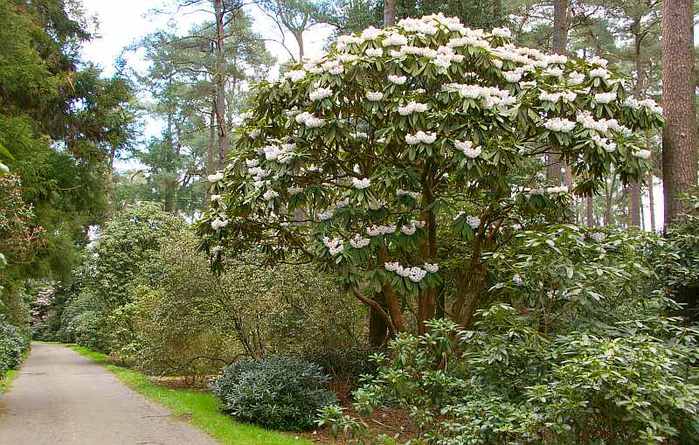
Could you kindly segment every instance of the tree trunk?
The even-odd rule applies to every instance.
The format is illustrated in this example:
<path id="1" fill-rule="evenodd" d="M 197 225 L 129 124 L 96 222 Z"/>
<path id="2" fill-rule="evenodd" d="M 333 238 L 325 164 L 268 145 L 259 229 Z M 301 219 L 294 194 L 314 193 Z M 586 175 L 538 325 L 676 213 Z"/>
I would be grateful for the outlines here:
<path id="1" fill-rule="evenodd" d="M 697 166 L 695 96 L 694 50 L 693 41 L 693 0 L 665 0 L 662 4 L 662 100 L 663 112 L 666 123 L 663 133 L 663 150 L 662 159 L 665 227 L 679 219 L 685 209 L 679 195 L 687 192 L 697 184 Z"/>
<path id="2" fill-rule="evenodd" d="M 299 62 L 303 61 L 305 54 L 305 47 L 303 37 L 303 30 L 296 30 L 292 31 L 292 33 L 297 43 L 298 49 L 298 60 Z"/>
<path id="3" fill-rule="evenodd" d="M 478 235 L 474 240 L 471 257 L 466 269 L 461 272 L 457 277 L 457 289 L 458 295 L 453 306 L 452 311 L 455 321 L 463 327 L 468 328 L 472 325 L 474 316 L 479 304 L 481 295 L 486 285 L 487 272 L 486 268 L 481 259 L 482 243 L 483 241 Z"/>
<path id="4" fill-rule="evenodd" d="M 376 309 L 369 307 L 369 340 L 370 346 L 377 349 L 383 346 L 389 334 L 389 327 L 383 315 Z M 374 300 L 386 310 L 385 298 L 381 292 L 375 295 Z"/>
<path id="5" fill-rule="evenodd" d="M 428 234 L 427 238 L 421 247 L 421 252 L 422 260 L 426 262 L 432 262 L 437 253 L 437 246 L 436 235 L 437 231 L 436 222 L 436 217 L 431 207 L 434 203 L 434 198 L 432 194 L 432 186 L 428 177 L 423 183 L 423 208 L 429 209 L 422 212 L 422 218 L 425 223 Z M 418 299 L 418 316 L 417 325 L 419 334 L 423 334 L 427 331 L 426 322 L 434 318 L 436 314 L 437 292 L 437 288 L 429 288 L 420 292 Z"/>
<path id="6" fill-rule="evenodd" d="M 650 228 L 652 232 L 655 232 L 656 228 L 655 212 L 654 197 L 654 184 L 653 175 L 652 172 L 649 176 L 648 181 L 649 208 L 650 224 Z"/>
<path id="7" fill-rule="evenodd" d="M 215 107 L 216 119 L 218 126 L 218 169 L 223 170 L 228 149 L 228 135 L 226 119 L 226 98 L 225 94 L 226 78 L 226 64 L 224 42 L 225 38 L 224 19 L 225 12 L 224 7 L 223 0 L 213 0 L 216 23 L 216 53 L 215 76 L 214 75 L 216 97 L 215 102 Z"/>
<path id="8" fill-rule="evenodd" d="M 594 218 L 593 203 L 593 197 L 588 195 L 585 199 L 586 213 L 586 219 L 587 225 L 588 227 L 592 227 L 596 226 L 596 222 Z"/>
<path id="9" fill-rule="evenodd" d="M 396 22 L 396 0 L 384 0 L 384 27 L 393 26 Z"/>
<path id="10" fill-rule="evenodd" d="M 639 182 L 633 182 L 628 186 L 630 199 L 629 206 L 629 225 L 633 227 L 640 227 L 641 223 L 640 217 L 641 211 L 641 188 Z"/>
<path id="11" fill-rule="evenodd" d="M 553 4 L 554 8 L 554 16 L 552 40 L 552 51 L 557 54 L 566 54 L 569 25 L 568 20 L 569 0 L 554 0 Z M 547 179 L 557 186 L 561 184 L 561 170 L 562 166 L 560 156 L 553 153 L 549 155 L 547 162 Z"/>

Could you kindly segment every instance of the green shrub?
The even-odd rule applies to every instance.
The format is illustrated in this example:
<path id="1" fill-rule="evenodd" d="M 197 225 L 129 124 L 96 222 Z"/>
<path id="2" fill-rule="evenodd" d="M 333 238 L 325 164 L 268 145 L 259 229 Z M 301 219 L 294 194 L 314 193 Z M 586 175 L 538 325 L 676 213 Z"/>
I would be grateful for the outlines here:
<path id="1" fill-rule="evenodd" d="M 225 411 L 241 421 L 256 423 L 269 428 L 293 431 L 309 429 L 313 427 L 318 410 L 335 402 L 335 395 L 325 388 L 328 378 L 318 365 L 291 357 L 271 356 L 260 360 L 243 359 L 225 368 L 222 375 L 214 384 L 212 388 L 215 394 L 222 400 Z"/>
<path id="2" fill-rule="evenodd" d="M 14 326 L 8 323 L 2 318 L 0 318 L 0 378 L 10 369 L 15 369 L 20 363 L 24 352 L 28 346 L 28 342 L 24 336 L 22 336 L 18 329 Z"/>
<path id="3" fill-rule="evenodd" d="M 626 444 L 655 443 L 682 439 L 683 443 L 695 443 L 699 437 L 690 437 L 690 426 L 699 416 L 699 388 L 696 384 L 696 345 L 699 331 L 682 327 L 676 319 L 653 318 L 617 324 L 608 328 L 606 336 L 577 331 L 551 336 L 543 335 L 531 318 L 521 315 L 511 306 L 498 304 L 481 313 L 475 330 L 464 330 L 449 321 L 430 321 L 431 331 L 421 336 L 401 334 L 390 345 L 390 355 L 378 355 L 379 372 L 355 392 L 355 408 L 362 414 L 381 406 L 397 406 L 408 412 L 424 443 L 443 445 L 472 444 Z M 334 432 L 350 431 L 358 443 L 374 443 L 375 439 L 360 421 L 343 415 L 339 407 L 327 407 L 320 423 L 330 424 Z"/>

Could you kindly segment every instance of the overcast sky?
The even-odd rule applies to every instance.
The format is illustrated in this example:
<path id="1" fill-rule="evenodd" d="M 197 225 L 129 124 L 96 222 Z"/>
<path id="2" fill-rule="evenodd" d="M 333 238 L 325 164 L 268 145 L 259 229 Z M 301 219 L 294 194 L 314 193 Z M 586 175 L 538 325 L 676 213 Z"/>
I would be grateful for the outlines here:
<path id="1" fill-rule="evenodd" d="M 212 15 L 202 12 L 181 13 L 174 17 L 162 14 L 156 15 L 149 12 L 163 3 L 159 0 L 83 0 L 84 8 L 88 17 L 96 17 L 99 23 L 98 38 L 90 42 L 84 47 L 83 54 L 86 59 L 97 63 L 104 68 L 107 75 L 113 72 L 113 62 L 123 49 L 147 34 L 160 29 L 176 27 L 179 31 L 185 31 L 195 23 L 213 19 Z M 305 34 L 306 53 L 310 56 L 318 55 L 331 32 L 328 27 L 317 26 Z M 280 39 L 279 32 L 273 22 L 252 5 L 248 11 L 254 18 L 254 30 L 266 38 Z M 288 53 L 278 44 L 268 41 L 266 44 L 270 52 L 281 62 L 288 60 Z M 140 69 L 143 62 L 136 57 L 128 59 L 129 63 Z M 289 35 L 286 40 L 292 52 L 297 51 L 293 38 Z"/>

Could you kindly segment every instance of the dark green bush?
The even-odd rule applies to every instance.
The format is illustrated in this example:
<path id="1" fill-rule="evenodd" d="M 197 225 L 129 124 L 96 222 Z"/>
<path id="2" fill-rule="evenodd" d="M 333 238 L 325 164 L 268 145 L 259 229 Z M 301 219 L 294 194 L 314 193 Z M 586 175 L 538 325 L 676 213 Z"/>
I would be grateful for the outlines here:
<path id="1" fill-rule="evenodd" d="M 0 318 L 0 378 L 6 372 L 11 369 L 15 369 L 20 364 L 23 352 L 28 348 L 28 341 L 24 338 L 16 327 L 8 323 L 2 318 Z"/>
<path id="2" fill-rule="evenodd" d="M 224 410 L 239 420 L 258 424 L 270 428 L 293 431 L 311 429 L 319 409 L 336 402 L 335 395 L 324 387 L 329 379 L 322 371 L 320 366 L 297 358 L 281 356 L 271 356 L 260 360 L 243 359 L 225 368 L 222 375 L 212 386 L 214 393 L 222 400 Z"/>

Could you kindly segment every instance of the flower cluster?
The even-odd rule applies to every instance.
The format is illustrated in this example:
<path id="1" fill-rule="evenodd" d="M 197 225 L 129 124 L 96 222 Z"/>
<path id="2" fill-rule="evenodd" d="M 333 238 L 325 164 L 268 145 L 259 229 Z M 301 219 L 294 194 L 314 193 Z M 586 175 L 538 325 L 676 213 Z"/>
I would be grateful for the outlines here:
<path id="1" fill-rule="evenodd" d="M 386 262 L 384 265 L 385 270 L 396 273 L 396 274 L 413 282 L 418 283 L 424 279 L 428 273 L 435 273 L 439 270 L 438 265 L 426 263 L 421 267 L 417 266 L 411 267 L 404 267 L 398 262 Z"/>
<path id="2" fill-rule="evenodd" d="M 321 118 L 316 117 L 312 114 L 308 112 L 303 112 L 298 114 L 295 119 L 297 123 L 302 124 L 309 128 L 319 128 L 325 125 L 325 120 Z"/>
<path id="3" fill-rule="evenodd" d="M 409 115 L 413 113 L 422 113 L 428 110 L 428 104 L 419 103 L 411 101 L 407 105 L 398 107 L 398 112 L 401 116 L 405 116 Z"/>
<path id="4" fill-rule="evenodd" d="M 316 89 L 309 92 L 309 97 L 311 101 L 317 101 L 322 100 L 329 97 L 333 95 L 333 93 L 332 89 L 320 87 Z"/>
<path id="5" fill-rule="evenodd" d="M 564 118 L 552 118 L 544 121 L 543 126 L 550 131 L 554 132 L 569 133 L 575 129 L 576 123 Z"/>
<path id="6" fill-rule="evenodd" d="M 338 238 L 334 238 L 324 237 L 323 240 L 323 244 L 327 247 L 329 252 L 331 256 L 336 256 L 344 250 L 344 243 L 342 239 Z"/>
<path id="7" fill-rule="evenodd" d="M 410 134 L 406 135 L 405 140 L 408 145 L 415 145 L 420 143 L 427 144 L 431 144 L 435 142 L 437 138 L 436 133 L 432 132 L 427 132 L 419 131 L 413 135 Z"/>
<path id="8" fill-rule="evenodd" d="M 454 142 L 455 148 L 463 153 L 467 157 L 471 159 L 477 158 L 481 153 L 481 149 L 479 146 L 475 146 L 471 141 L 462 141 L 456 140 Z"/>

